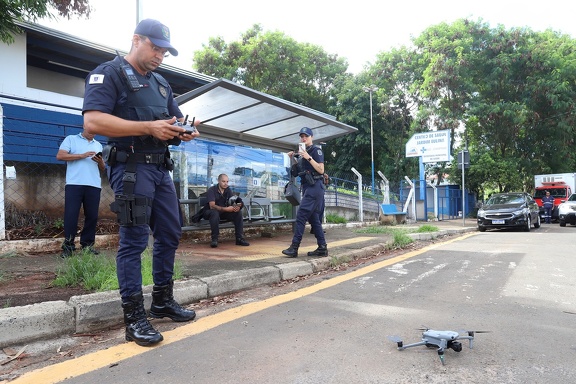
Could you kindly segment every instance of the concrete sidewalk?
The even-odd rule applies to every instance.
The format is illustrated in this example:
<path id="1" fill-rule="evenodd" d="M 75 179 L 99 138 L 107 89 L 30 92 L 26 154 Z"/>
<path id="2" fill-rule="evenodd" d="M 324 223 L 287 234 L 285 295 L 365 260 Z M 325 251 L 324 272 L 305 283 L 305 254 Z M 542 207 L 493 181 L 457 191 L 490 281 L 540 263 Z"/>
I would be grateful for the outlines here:
<path id="1" fill-rule="evenodd" d="M 208 242 L 202 242 L 184 237 L 176 257 L 188 279 L 175 282 L 174 293 L 175 299 L 183 305 L 263 285 L 272 284 L 328 269 L 334 262 L 344 262 L 383 251 L 393 240 L 391 235 L 381 234 L 358 233 L 358 229 L 368 223 L 351 223 L 344 225 L 325 225 L 329 256 L 320 258 L 308 257 L 306 253 L 316 248 L 315 237 L 306 232 L 299 251 L 300 258 L 287 258 L 280 252 L 289 246 L 292 236 L 290 231 L 254 233 L 247 240 L 252 244 L 248 247 L 236 246 L 233 239 L 220 242 L 218 248 L 210 248 Z M 0 348 L 69 334 L 89 332 L 120 324 L 122 316 L 118 290 L 72 297 L 69 301 L 54 301 L 18 307 L 0 309 Z M 449 234 L 477 231 L 475 220 L 467 219 L 465 223 L 461 220 L 440 221 L 428 223 L 440 228 L 439 232 L 409 234 L 413 239 L 426 240 Z M 151 305 L 151 286 L 144 288 L 146 307 Z M 417 223 L 398 227 L 417 227 L 426 223 Z M 56 266 L 59 258 L 53 256 L 44 262 L 52 260 Z"/>

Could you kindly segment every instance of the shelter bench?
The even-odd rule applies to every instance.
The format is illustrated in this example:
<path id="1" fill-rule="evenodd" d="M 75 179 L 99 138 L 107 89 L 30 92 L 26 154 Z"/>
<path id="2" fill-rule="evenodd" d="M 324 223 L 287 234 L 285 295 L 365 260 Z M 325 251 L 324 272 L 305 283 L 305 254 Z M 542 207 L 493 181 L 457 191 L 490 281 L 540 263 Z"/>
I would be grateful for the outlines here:
<path id="1" fill-rule="evenodd" d="M 402 211 L 399 211 L 395 204 L 381 204 L 380 209 L 381 207 L 380 220 L 382 222 L 392 222 L 398 224 L 404 222 L 406 217 L 406 212 Z"/>
<path id="2" fill-rule="evenodd" d="M 273 203 L 282 203 L 286 201 L 282 200 L 272 200 L 269 198 L 259 198 L 251 197 L 249 198 L 243 198 L 244 208 L 245 212 L 244 217 L 244 227 L 295 223 L 295 219 L 286 218 L 284 215 L 272 215 L 273 207 Z M 209 220 L 202 219 L 197 223 L 191 223 L 182 227 L 183 232 L 184 231 L 210 230 Z M 180 199 L 180 205 L 192 205 L 196 206 L 195 213 L 206 203 L 205 197 L 197 199 Z M 221 229 L 228 228 L 234 228 L 233 223 L 228 220 L 220 220 L 219 226 Z"/>

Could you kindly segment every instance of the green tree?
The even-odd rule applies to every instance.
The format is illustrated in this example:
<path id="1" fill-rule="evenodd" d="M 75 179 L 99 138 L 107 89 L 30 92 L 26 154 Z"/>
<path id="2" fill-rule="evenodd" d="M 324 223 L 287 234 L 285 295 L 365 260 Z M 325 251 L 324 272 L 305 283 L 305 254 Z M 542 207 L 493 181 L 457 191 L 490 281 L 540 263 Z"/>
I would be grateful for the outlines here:
<path id="1" fill-rule="evenodd" d="M 336 76 L 345 73 L 348 65 L 346 60 L 325 52 L 320 46 L 307 43 L 300 43 L 278 31 L 263 31 L 260 25 L 256 24 L 244 33 L 239 40 L 227 43 L 220 37 L 210 39 L 208 45 L 194 53 L 195 70 L 216 77 L 225 78 L 259 91 L 321 111 L 327 112 L 328 94 Z"/>
<path id="2" fill-rule="evenodd" d="M 374 84 L 378 88 L 373 94 L 373 138 L 375 171 L 381 171 L 396 188 L 404 176 L 418 177 L 418 160 L 405 159 L 405 144 L 412 134 L 413 114 L 418 96 L 411 89 L 414 77 L 419 72 L 413 67 L 412 53 L 403 48 L 381 53 L 373 66 L 357 76 L 341 76 L 335 80 L 331 100 L 330 112 L 340 120 L 359 129 L 358 133 L 336 139 L 332 145 L 338 154 L 334 169 L 349 171 L 353 166 L 364 175 L 371 175 L 370 97 L 363 87 Z"/>
<path id="3" fill-rule="evenodd" d="M 574 106 L 576 82 L 574 67 L 574 39 L 551 31 L 535 32 L 527 28 L 506 29 L 502 26 L 491 28 L 483 22 L 463 19 L 450 24 L 440 24 L 429 28 L 414 40 L 413 58 L 420 63 L 414 70 L 423 70 L 421 77 L 415 73 L 413 88 L 419 90 L 421 98 L 413 127 L 424 127 L 429 123 L 428 129 L 451 129 L 453 140 L 468 140 L 472 163 L 468 186 L 473 185 L 476 191 L 491 190 L 503 191 L 518 190 L 532 190 L 533 174 L 572 171 L 575 166 L 573 146 L 574 142 Z M 449 173 L 453 182 L 460 182 L 461 174 L 453 161 L 451 166 L 439 164 L 431 168 L 438 173 Z M 457 141 L 452 141 L 451 146 L 452 155 L 457 153 Z M 474 167 L 474 161 L 482 161 L 483 171 Z"/>
<path id="4" fill-rule="evenodd" d="M 14 42 L 14 35 L 21 33 L 20 28 L 16 25 L 15 21 L 35 21 L 39 18 L 53 16 L 50 12 L 50 7 L 54 8 L 60 16 L 69 17 L 75 15 L 79 16 L 83 15 L 89 18 L 90 10 L 89 0 L 40 0 L 36 1 L 26 0 L 0 0 L 0 40 L 5 43 L 9 44 Z"/>
<path id="5" fill-rule="evenodd" d="M 489 42 L 484 49 L 478 51 L 473 59 L 475 68 L 474 81 L 477 85 L 475 98 L 470 102 L 469 115 L 475 117 L 474 123 L 466 127 L 471 140 L 472 148 L 480 153 L 487 153 L 496 161 L 508 165 L 510 174 L 518 174 L 517 183 L 507 190 L 532 190 L 533 174 L 570 171 L 575 167 L 573 150 L 574 136 L 575 78 L 574 72 L 575 47 L 572 39 L 550 31 L 538 33 L 525 29 L 513 29 L 508 31 L 500 27 L 491 31 Z"/>

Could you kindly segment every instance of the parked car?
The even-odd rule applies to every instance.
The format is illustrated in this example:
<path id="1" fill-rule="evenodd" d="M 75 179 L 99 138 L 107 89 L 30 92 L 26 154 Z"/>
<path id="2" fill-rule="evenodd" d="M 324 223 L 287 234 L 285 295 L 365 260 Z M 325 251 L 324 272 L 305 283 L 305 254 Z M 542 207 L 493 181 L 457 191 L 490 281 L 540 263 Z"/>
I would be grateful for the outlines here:
<path id="1" fill-rule="evenodd" d="M 567 222 L 572 225 L 576 225 L 576 193 L 574 193 L 563 203 L 558 206 L 558 218 L 560 226 L 565 227 Z"/>
<path id="2" fill-rule="evenodd" d="M 532 224 L 535 228 L 539 228 L 541 223 L 539 213 L 539 208 L 535 201 L 529 194 L 522 192 L 516 192 L 514 193 L 505 193 L 493 194 L 483 206 L 478 211 L 477 218 L 478 230 L 483 232 L 490 228 L 497 228 L 516 227 L 521 228 L 525 231 L 530 231 Z"/>

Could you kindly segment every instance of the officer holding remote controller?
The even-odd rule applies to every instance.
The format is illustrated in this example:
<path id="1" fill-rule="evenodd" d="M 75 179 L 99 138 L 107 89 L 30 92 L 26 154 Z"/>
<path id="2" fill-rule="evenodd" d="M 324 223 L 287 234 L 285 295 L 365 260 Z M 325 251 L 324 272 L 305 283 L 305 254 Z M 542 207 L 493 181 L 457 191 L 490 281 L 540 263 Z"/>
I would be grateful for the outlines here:
<path id="1" fill-rule="evenodd" d="M 125 335 L 127 341 L 135 341 L 138 345 L 149 346 L 159 343 L 164 338 L 150 323 L 147 317 L 158 318 L 168 317 L 174 321 L 183 322 L 193 320 L 196 315 L 194 311 L 183 308 L 173 298 L 173 275 L 175 254 L 181 235 L 181 212 L 174 184 L 169 173 L 173 168 L 173 162 L 170 158 L 169 145 L 179 145 L 181 141 L 189 141 L 200 135 L 194 126 L 200 123 L 196 118 L 191 126 L 185 120 L 174 98 L 171 87 L 162 76 L 154 72 L 169 54 L 177 56 L 178 52 L 170 43 L 170 30 L 157 20 L 147 19 L 138 23 L 131 40 L 131 49 L 124 59 L 118 55 L 114 60 L 101 64 L 87 76 L 83 109 L 84 123 L 87 133 L 108 136 L 108 143 L 103 150 L 103 158 L 108 165 L 108 178 L 116 197 L 110 208 L 116 213 L 120 225 L 119 236 L 119 247 L 116 260 L 118 278 L 126 328 Z M 150 229 L 154 237 L 153 256 L 153 279 L 152 304 L 148 315 L 146 314 L 142 289 L 141 256 L 147 247 Z"/>

